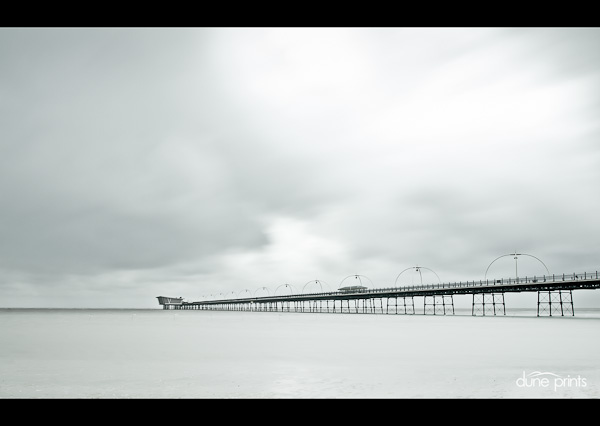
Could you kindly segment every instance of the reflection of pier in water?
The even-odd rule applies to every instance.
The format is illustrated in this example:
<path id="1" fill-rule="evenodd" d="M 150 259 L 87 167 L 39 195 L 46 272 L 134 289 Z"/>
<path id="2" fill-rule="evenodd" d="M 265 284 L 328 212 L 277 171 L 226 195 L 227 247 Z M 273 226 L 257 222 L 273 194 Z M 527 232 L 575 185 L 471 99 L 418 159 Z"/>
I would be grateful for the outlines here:
<path id="1" fill-rule="evenodd" d="M 600 288 L 600 279 L 597 271 L 592 273 L 552 275 L 537 277 L 531 277 L 430 284 L 374 289 L 362 285 L 341 287 L 338 291 L 321 292 L 317 293 L 239 297 L 228 299 L 207 300 L 187 302 L 181 298 L 157 297 L 164 309 L 257 311 L 264 312 L 362 313 L 407 314 L 416 314 L 414 301 L 415 297 L 423 297 L 423 314 L 443 315 L 454 314 L 454 295 L 472 295 L 472 315 L 505 315 L 504 294 L 518 292 L 538 292 L 537 315 L 574 315 L 572 290 L 595 289 Z"/>

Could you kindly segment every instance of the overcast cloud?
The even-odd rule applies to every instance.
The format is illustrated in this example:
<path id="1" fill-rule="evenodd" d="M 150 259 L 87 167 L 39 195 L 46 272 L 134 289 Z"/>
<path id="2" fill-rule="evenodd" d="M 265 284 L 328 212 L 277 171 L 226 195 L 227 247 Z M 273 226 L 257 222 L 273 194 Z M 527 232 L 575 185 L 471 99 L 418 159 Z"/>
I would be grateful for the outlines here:
<path id="1" fill-rule="evenodd" d="M 0 307 L 157 307 L 157 295 L 182 296 L 192 300 L 209 295 L 234 294 L 267 286 L 272 292 L 287 282 L 299 291 L 310 280 L 321 280 L 334 290 L 350 273 L 368 276 L 376 287 L 392 286 L 401 270 L 418 265 L 432 269 L 444 281 L 482 279 L 493 259 L 516 250 L 542 259 L 552 273 L 595 271 L 600 268 L 600 197 L 600 28 L 132 28 L 49 29 L 1 28 L 0 39 Z M 495 262 L 488 274 L 500 277 L 514 276 L 514 261 L 508 257 Z M 518 263 L 521 275 L 544 274 L 543 264 L 524 256 Z M 590 306 L 600 307 L 600 296 L 587 292 Z M 437 283 L 435 275 L 423 278 Z"/>

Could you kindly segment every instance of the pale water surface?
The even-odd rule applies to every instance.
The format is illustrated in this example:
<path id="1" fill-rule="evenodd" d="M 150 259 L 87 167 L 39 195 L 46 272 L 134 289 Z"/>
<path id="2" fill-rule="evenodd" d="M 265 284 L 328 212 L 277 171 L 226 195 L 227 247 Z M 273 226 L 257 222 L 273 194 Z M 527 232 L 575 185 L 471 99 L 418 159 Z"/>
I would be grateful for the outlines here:
<path id="1" fill-rule="evenodd" d="M 505 316 L 472 317 L 467 310 L 451 316 L 191 311 L 136 310 L 66 310 L 0 309 L 0 397 L 6 398 L 600 398 L 600 310 L 578 310 L 575 317 L 537 317 L 530 311 L 511 311 Z"/>

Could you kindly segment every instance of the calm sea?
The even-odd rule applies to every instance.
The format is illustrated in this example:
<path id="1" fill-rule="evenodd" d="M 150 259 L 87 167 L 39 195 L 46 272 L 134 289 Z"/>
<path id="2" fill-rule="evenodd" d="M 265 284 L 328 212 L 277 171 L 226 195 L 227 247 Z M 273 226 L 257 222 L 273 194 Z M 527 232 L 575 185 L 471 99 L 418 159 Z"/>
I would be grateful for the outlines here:
<path id="1" fill-rule="evenodd" d="M 600 309 L 577 309 L 575 317 L 537 317 L 534 309 L 509 309 L 506 316 L 471 317 L 469 309 L 457 309 L 455 316 L 247 312 L 81 309 L 0 309 L 0 398 L 513 398 L 600 398 Z"/>

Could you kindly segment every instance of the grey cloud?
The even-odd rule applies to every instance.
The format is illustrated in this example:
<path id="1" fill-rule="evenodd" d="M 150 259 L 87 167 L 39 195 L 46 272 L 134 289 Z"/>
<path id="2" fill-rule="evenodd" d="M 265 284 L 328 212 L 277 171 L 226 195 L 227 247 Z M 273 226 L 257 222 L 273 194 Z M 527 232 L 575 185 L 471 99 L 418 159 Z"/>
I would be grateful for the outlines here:
<path id="1" fill-rule="evenodd" d="M 165 292 L 221 288 L 225 292 L 263 281 L 266 267 L 274 277 L 286 277 L 284 266 L 303 271 L 293 260 L 306 255 L 306 277 L 292 277 L 303 283 L 314 277 L 333 283 L 350 273 L 363 273 L 378 282 L 389 282 L 402 269 L 417 263 L 433 268 L 444 279 L 479 279 L 491 259 L 510 250 L 533 252 L 557 269 L 595 266 L 598 202 L 591 196 L 598 181 L 597 114 L 598 29 L 352 29 L 323 31 L 272 29 L 4 29 L 0 32 L 0 267 L 5 276 L 3 287 L 17 301 L 19 289 L 66 288 L 88 289 L 96 298 L 102 289 L 125 292 L 131 300 L 165 283 Z M 302 250 L 271 229 L 286 220 L 306 226 L 292 235 Z"/>
<path id="2" fill-rule="evenodd" d="M 259 219 L 264 211 L 309 212 L 326 199 L 335 200 L 334 190 L 325 191 L 317 172 L 299 158 L 287 156 L 284 143 L 261 135 L 244 116 L 231 114 L 211 83 L 205 81 L 202 70 L 186 71 L 194 46 L 202 48 L 202 38 L 195 44 L 189 40 L 190 31 L 82 30 L 58 30 L 4 31 L 5 79 L 3 109 L 10 113 L 4 117 L 1 148 L 4 154 L 2 160 L 2 265 L 7 268 L 73 272 L 160 266 L 205 256 L 233 246 L 261 247 L 265 240 Z"/>

